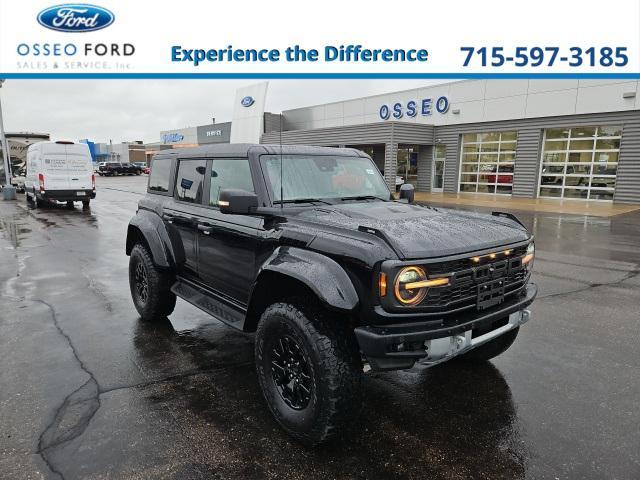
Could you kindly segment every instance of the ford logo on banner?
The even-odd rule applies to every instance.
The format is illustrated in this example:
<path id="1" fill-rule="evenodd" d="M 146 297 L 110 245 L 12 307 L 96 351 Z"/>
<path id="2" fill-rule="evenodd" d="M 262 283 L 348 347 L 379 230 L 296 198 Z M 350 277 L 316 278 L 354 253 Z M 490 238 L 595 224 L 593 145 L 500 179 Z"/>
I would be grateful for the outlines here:
<path id="1" fill-rule="evenodd" d="M 110 11 L 104 8 L 98 6 L 86 4 L 64 4 L 47 8 L 41 11 L 37 17 L 39 23 L 43 26 L 53 30 L 65 32 L 88 32 L 98 30 L 105 28 L 113 23 L 115 18 L 114 14 Z"/>
<path id="2" fill-rule="evenodd" d="M 241 105 L 245 107 L 249 107 L 254 104 L 255 101 L 254 98 L 250 96 L 245 96 L 241 101 Z"/>

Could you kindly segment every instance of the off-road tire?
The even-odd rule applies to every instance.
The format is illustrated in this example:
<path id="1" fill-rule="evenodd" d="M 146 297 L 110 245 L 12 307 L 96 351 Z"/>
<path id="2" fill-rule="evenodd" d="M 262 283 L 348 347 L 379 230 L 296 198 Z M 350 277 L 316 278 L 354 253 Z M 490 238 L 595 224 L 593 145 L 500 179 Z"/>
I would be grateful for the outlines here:
<path id="1" fill-rule="evenodd" d="M 131 252 L 129 266 L 129 280 L 131 295 L 136 309 L 144 321 L 156 321 L 166 317 L 172 313 L 175 307 L 176 301 L 176 296 L 170 289 L 175 280 L 174 275 L 169 272 L 158 269 L 153 263 L 152 257 L 146 246 L 141 243 L 137 243 L 133 248 Z M 146 277 L 146 297 L 141 296 L 138 286 L 139 280 L 136 279 L 136 273 L 139 266 L 142 268 Z"/>
<path id="2" fill-rule="evenodd" d="M 481 362 L 489 360 L 505 352 L 515 341 L 519 331 L 519 326 L 509 331 L 490 341 L 459 356 L 460 360 L 475 362 Z"/>
<path id="3" fill-rule="evenodd" d="M 289 435 L 306 445 L 316 445 L 334 437 L 360 414 L 362 402 L 361 384 L 362 378 L 362 365 L 358 347 L 352 330 L 347 324 L 346 319 L 332 318 L 321 308 L 305 306 L 304 310 L 296 303 L 274 303 L 263 312 L 257 328 L 255 347 L 256 368 L 261 389 L 267 404 L 276 421 Z M 296 410 L 287 404 L 275 381 L 271 360 L 276 358 L 272 353 L 276 344 L 284 335 L 295 341 L 304 355 L 311 373 L 312 383 L 310 398 L 305 408 Z"/>

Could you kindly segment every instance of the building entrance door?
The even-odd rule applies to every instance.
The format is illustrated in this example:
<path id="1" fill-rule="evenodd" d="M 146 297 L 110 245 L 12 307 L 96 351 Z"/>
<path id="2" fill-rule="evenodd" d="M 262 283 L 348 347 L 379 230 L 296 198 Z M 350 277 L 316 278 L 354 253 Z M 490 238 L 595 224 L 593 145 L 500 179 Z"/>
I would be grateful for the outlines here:
<path id="1" fill-rule="evenodd" d="M 397 166 L 396 189 L 397 189 L 404 183 L 408 183 L 417 188 L 418 164 L 417 166 L 418 151 L 417 147 L 409 146 L 399 146 L 397 154 Z"/>
<path id="2" fill-rule="evenodd" d="M 443 192 L 444 174 L 444 170 L 446 154 L 446 145 L 436 145 L 433 150 L 432 189 L 431 187 L 432 192 Z"/>

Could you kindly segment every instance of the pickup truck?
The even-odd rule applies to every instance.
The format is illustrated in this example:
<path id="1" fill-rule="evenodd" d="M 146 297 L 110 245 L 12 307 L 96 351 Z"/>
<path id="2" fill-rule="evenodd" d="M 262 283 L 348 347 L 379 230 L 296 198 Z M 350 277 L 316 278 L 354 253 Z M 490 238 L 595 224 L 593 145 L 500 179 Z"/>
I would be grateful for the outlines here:
<path id="1" fill-rule="evenodd" d="M 313 445 L 334 437 L 359 413 L 362 403 L 362 376 L 370 371 L 411 369 L 416 364 L 429 367 L 455 359 L 481 363 L 504 352 L 515 342 L 520 326 L 530 319 L 528 307 L 537 295 L 537 287 L 530 282 L 535 250 L 533 237 L 513 215 L 502 213 L 482 214 L 413 205 L 413 185 L 403 185 L 396 200 L 370 157 L 355 149 L 267 145 L 217 145 L 162 152 L 154 157 L 146 193 L 128 227 L 125 250 L 129 259 L 129 284 L 134 305 L 143 321 L 153 322 L 171 315 L 179 297 L 235 329 L 255 333 L 255 361 L 258 380 L 267 406 L 281 427 L 300 442 Z"/>
<path id="2" fill-rule="evenodd" d="M 106 162 L 100 164 L 98 168 L 98 174 L 102 176 L 130 175 L 141 175 L 143 172 L 143 168 L 135 164 L 130 163 L 112 162 Z"/>

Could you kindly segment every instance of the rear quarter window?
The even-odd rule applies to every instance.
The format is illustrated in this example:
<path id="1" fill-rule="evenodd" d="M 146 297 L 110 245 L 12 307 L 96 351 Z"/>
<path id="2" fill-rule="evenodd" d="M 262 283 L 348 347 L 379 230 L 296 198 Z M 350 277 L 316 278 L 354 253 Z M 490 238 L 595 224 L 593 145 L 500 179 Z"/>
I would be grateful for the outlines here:
<path id="1" fill-rule="evenodd" d="M 154 159 L 151 164 L 151 172 L 149 177 L 148 190 L 151 193 L 170 194 L 171 190 L 172 159 L 166 158 Z"/>

